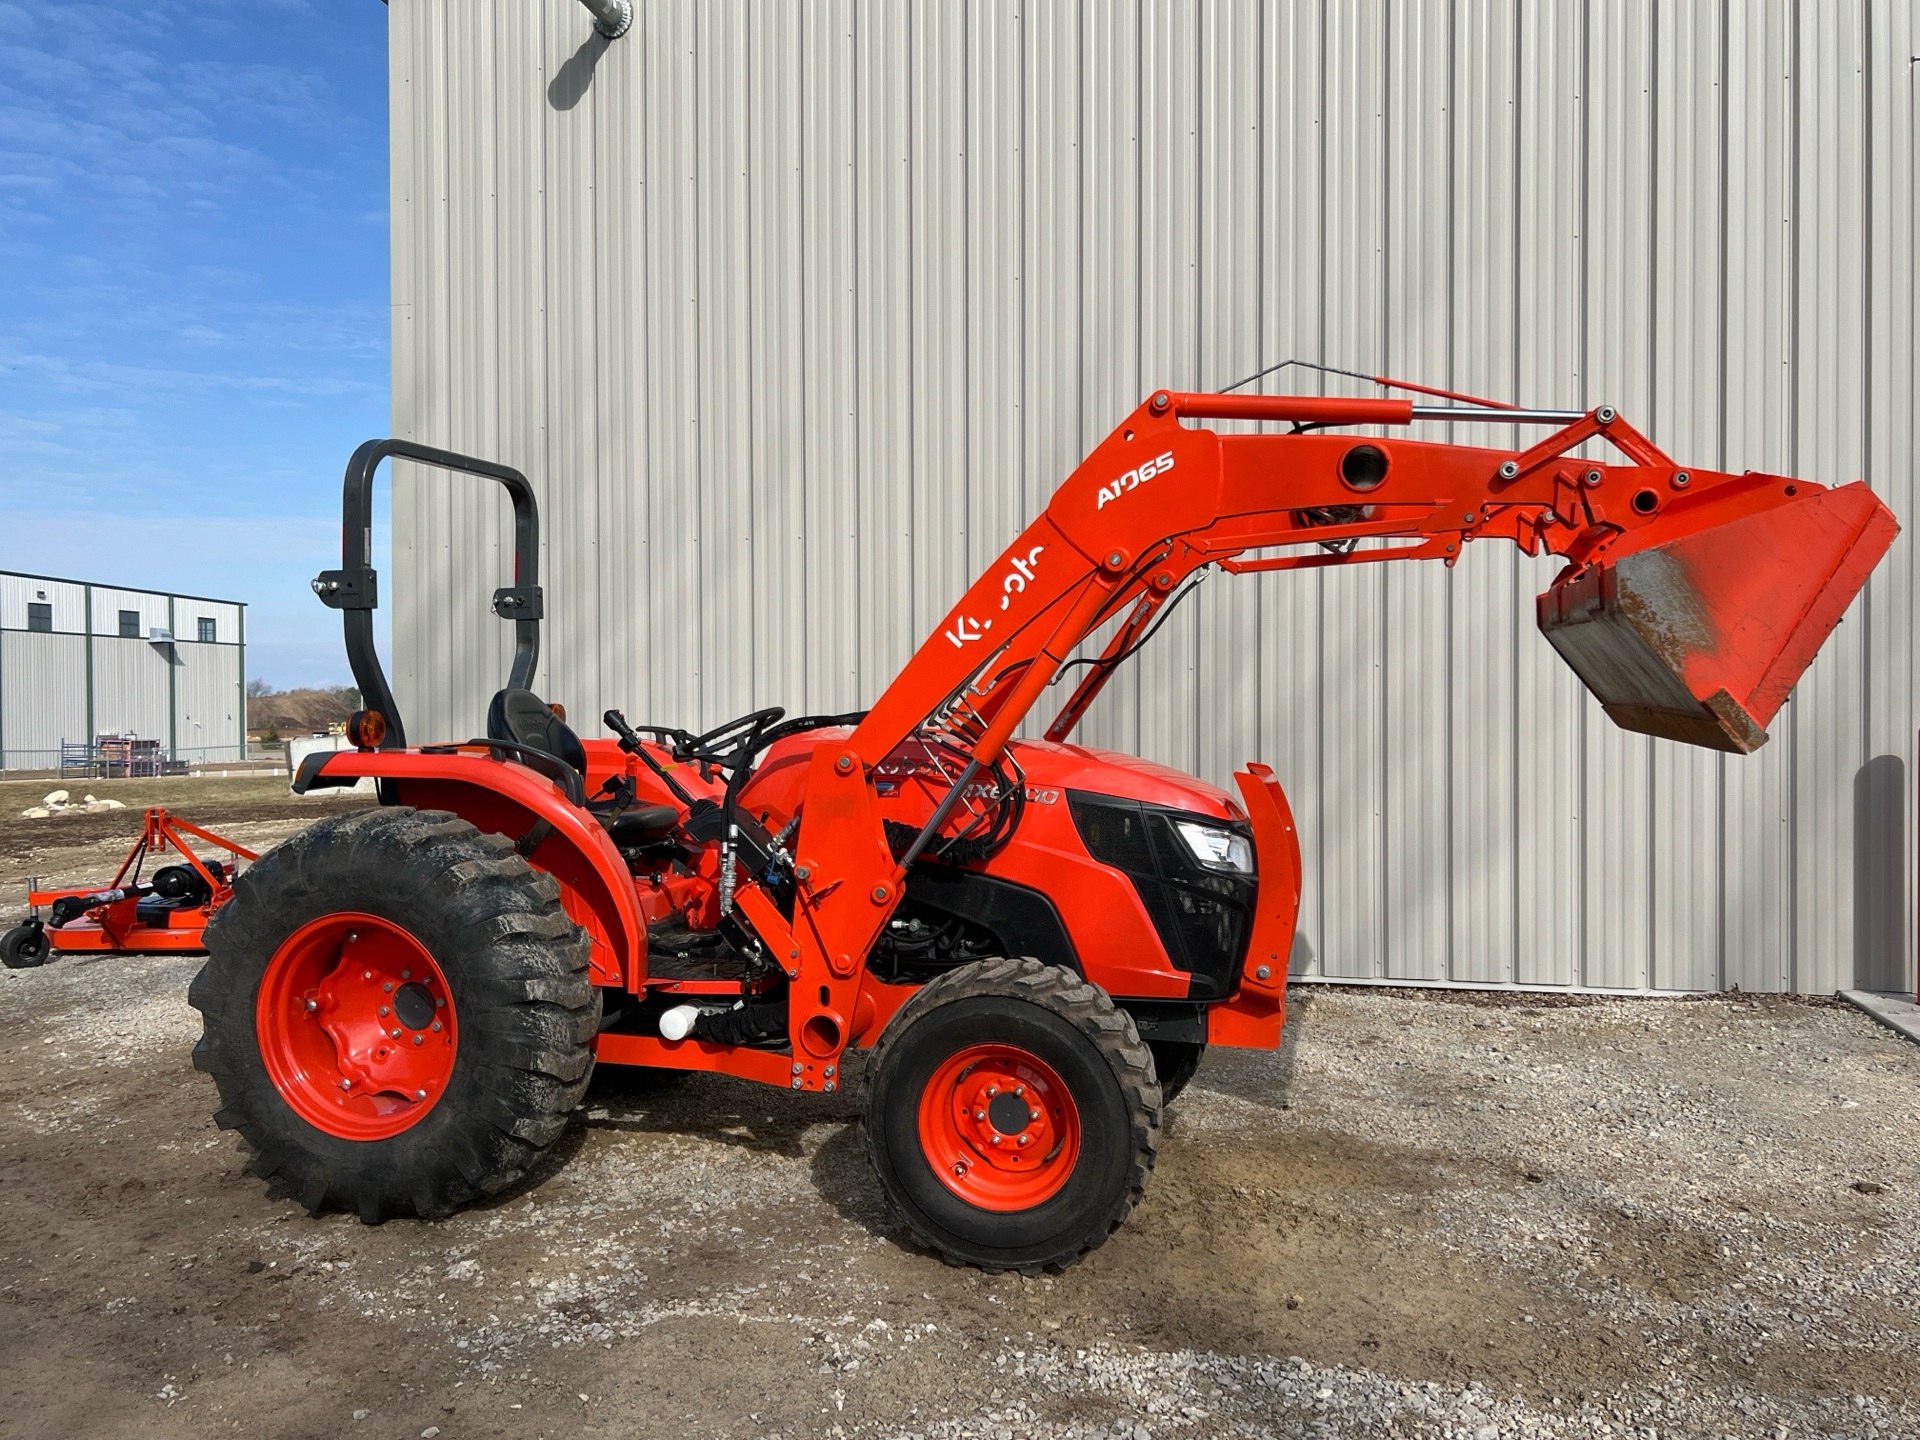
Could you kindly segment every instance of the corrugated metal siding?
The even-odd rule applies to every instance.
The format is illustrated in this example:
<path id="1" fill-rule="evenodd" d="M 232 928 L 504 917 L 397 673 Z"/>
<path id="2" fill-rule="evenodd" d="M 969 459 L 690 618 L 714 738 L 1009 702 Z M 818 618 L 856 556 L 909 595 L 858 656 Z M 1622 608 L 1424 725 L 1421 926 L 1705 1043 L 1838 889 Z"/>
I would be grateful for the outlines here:
<path id="1" fill-rule="evenodd" d="M 241 718 L 242 606 L 236 603 L 6 573 L 0 575 L 0 770 L 57 767 L 62 742 L 85 742 L 100 734 L 132 732 L 142 738 L 176 742 L 172 757 L 189 761 L 240 759 L 244 754 Z M 26 631 L 28 602 L 41 602 L 52 604 L 54 635 Z M 137 615 L 140 639 L 121 639 L 118 620 L 123 610 Z M 171 649 L 151 642 L 152 630 L 170 625 L 182 640 Z M 216 642 L 198 643 L 198 623 L 203 617 L 215 622 Z M 89 654 L 92 658 L 92 728 L 89 724 Z M 90 590 L 93 636 L 86 636 Z M 169 699 L 174 706 L 174 725 L 169 726 Z"/>
<path id="2" fill-rule="evenodd" d="M 1555 406 L 1615 403 L 1684 460 L 1874 483 L 1904 519 L 1913 516 L 1916 0 L 1840 4 L 1325 0 L 935 6 L 642 3 L 631 35 L 607 45 L 574 0 L 392 0 L 395 433 L 501 458 L 528 471 L 544 503 L 549 633 L 540 685 L 584 717 L 608 707 L 699 726 L 764 703 L 832 710 L 870 701 L 958 592 L 1150 386 L 1214 388 L 1288 355 Z M 1553 564 L 1476 546 L 1453 572 L 1408 566 L 1212 583 L 1100 703 L 1081 738 L 1149 754 L 1219 781 L 1244 757 L 1273 762 L 1294 799 L 1310 874 L 1295 964 L 1328 977 L 1678 989 L 1912 984 L 1915 542 L 1904 535 L 1753 758 L 1725 759 L 1615 731 L 1533 630 L 1531 601 Z M 395 686 L 418 739 L 470 734 L 506 668 L 507 634 L 485 607 L 505 568 L 504 502 L 403 468 L 395 502 Z"/>
<path id="3" fill-rule="evenodd" d="M 169 662 L 166 647 L 154 645 L 145 640 L 122 639 L 112 636 L 94 637 L 94 703 L 95 729 L 98 734 L 124 734 L 164 740 L 169 739 Z"/>
<path id="4" fill-rule="evenodd" d="M 7 629 L 0 631 L 0 770 L 49 768 L 57 765 L 61 742 L 83 740 L 86 730 L 84 681 L 74 682 L 85 670 L 85 639 L 81 634 L 24 632 Z"/>
<path id="5" fill-rule="evenodd" d="M 205 644 L 185 642 L 176 645 L 174 670 L 176 721 L 174 730 L 175 756 L 191 763 L 241 759 L 239 650 L 236 645 L 221 643 Z"/>
<path id="6" fill-rule="evenodd" d="M 124 612 L 136 615 L 139 639 L 147 640 L 155 629 L 167 630 L 169 626 L 169 598 L 165 595 L 142 591 L 111 589 L 97 586 L 92 589 L 92 632 L 99 636 L 120 636 L 120 615 Z"/>
<path id="7" fill-rule="evenodd" d="M 17 574 L 0 574 L 0 630 L 24 630 L 28 628 L 30 604 L 44 603 L 50 607 L 53 632 L 85 633 L 85 585 Z"/>

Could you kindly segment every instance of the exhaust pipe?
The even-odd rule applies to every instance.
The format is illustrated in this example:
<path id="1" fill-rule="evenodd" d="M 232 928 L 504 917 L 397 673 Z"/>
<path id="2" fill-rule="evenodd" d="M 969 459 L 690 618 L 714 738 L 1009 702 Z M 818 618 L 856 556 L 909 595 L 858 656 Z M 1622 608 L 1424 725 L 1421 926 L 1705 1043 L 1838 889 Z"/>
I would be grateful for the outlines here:
<path id="1" fill-rule="evenodd" d="M 609 40 L 620 38 L 630 29 L 633 17 L 631 0 L 580 0 L 593 16 L 596 29 Z"/>

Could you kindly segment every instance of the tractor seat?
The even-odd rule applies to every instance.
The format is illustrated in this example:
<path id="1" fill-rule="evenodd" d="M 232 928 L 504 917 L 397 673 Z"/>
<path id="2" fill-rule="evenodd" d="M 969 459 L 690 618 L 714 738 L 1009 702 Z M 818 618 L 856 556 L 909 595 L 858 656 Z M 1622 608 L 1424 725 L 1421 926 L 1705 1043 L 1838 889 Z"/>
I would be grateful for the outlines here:
<path id="1" fill-rule="evenodd" d="M 578 736 L 550 707 L 529 689 L 508 688 L 497 692 L 490 705 L 487 720 L 487 738 L 525 746 L 557 760 L 585 778 L 587 767 L 585 750 Z M 636 805 L 617 811 L 618 798 L 588 799 L 584 807 L 602 822 L 616 846 L 631 847 L 671 835 L 679 820 L 679 812 L 671 805 Z"/>
<path id="2" fill-rule="evenodd" d="M 486 729 L 488 739 L 518 744 L 551 756 L 572 769 L 584 778 L 587 766 L 584 748 L 577 734 L 536 695 L 528 689 L 507 688 L 497 692 L 489 706 Z"/>

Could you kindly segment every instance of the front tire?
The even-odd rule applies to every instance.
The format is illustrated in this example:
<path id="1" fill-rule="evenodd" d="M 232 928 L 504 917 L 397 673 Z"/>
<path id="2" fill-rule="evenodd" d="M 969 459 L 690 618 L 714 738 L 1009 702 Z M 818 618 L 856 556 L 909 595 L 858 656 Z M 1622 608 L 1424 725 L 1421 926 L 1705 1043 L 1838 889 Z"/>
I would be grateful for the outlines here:
<path id="1" fill-rule="evenodd" d="M 1155 1162 L 1162 1104 L 1150 1054 L 1129 1017 L 1100 990 L 1067 970 L 1028 959 L 994 959 L 959 967 L 922 987 L 889 1022 L 869 1066 L 862 1126 L 868 1154 L 892 1208 L 919 1237 L 953 1263 L 1032 1274 L 1066 1268 L 1103 1242 L 1137 1204 Z"/>
<path id="2" fill-rule="evenodd" d="M 205 930 L 209 959 L 192 984 L 188 1000 L 203 1013 L 203 1038 L 193 1057 L 220 1089 L 219 1127 L 236 1130 L 253 1153 L 250 1172 L 297 1198 L 310 1212 L 348 1208 L 369 1224 L 402 1214 L 437 1216 L 514 1183 L 561 1133 L 589 1078 L 601 1001 L 587 974 L 588 940 L 562 911 L 557 881 L 529 866 L 508 841 L 447 813 L 390 807 L 322 821 L 290 839 L 247 869 Z"/>

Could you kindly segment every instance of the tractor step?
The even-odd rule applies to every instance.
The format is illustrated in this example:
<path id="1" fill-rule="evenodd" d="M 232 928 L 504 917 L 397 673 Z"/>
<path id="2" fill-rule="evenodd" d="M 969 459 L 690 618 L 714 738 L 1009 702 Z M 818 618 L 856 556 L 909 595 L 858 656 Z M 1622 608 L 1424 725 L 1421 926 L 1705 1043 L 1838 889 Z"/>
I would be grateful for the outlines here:
<path id="1" fill-rule="evenodd" d="M 693 930 L 670 920 L 649 926 L 645 981 L 648 988 L 686 994 L 739 995 L 759 987 L 755 982 L 767 980 L 764 969 L 735 951 L 718 931 Z"/>

